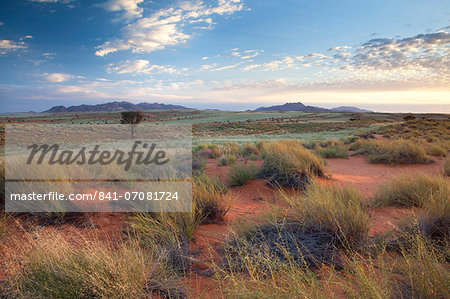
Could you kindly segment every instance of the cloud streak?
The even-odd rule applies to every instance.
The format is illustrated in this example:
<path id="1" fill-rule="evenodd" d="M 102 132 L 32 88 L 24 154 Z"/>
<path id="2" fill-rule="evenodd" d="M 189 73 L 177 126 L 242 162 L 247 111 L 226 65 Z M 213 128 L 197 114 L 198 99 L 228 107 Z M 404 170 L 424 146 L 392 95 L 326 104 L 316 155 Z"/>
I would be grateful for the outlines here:
<path id="1" fill-rule="evenodd" d="M 114 40 L 108 41 L 97 47 L 96 56 L 104 56 L 118 51 L 129 50 L 135 53 L 145 52 L 149 53 L 154 51 L 161 50 L 169 46 L 173 46 L 181 44 L 192 37 L 192 33 L 187 30 L 188 24 L 195 23 L 206 23 L 209 27 L 212 23 L 211 15 L 228 15 L 234 13 L 243 9 L 243 4 L 238 0 L 219 0 L 217 6 L 207 6 L 202 1 L 182 2 L 177 6 L 157 11 L 145 17 L 141 17 L 123 28 L 121 33 L 122 37 Z M 121 6 L 113 6 L 118 9 Z M 140 15 L 142 12 L 136 15 Z"/>

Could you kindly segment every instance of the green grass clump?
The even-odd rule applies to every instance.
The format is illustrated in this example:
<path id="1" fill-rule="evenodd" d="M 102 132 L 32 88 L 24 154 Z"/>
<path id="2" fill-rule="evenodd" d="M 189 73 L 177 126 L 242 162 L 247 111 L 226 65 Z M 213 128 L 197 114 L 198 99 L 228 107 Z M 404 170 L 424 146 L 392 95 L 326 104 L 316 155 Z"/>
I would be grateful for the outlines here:
<path id="1" fill-rule="evenodd" d="M 228 183 L 231 187 L 244 185 L 250 180 L 255 178 L 257 174 L 257 170 L 254 163 L 251 163 L 247 164 L 236 164 L 232 166 L 228 175 L 229 177 L 229 183 Z"/>
<path id="2" fill-rule="evenodd" d="M 443 167 L 443 172 L 445 176 L 450 176 L 450 157 L 447 157 L 444 162 Z"/>
<path id="3" fill-rule="evenodd" d="M 230 165 L 236 162 L 237 159 L 235 155 L 230 154 L 226 154 L 228 155 L 222 156 L 218 159 L 218 161 L 217 165 L 219 166 L 223 166 Z"/>
<path id="4" fill-rule="evenodd" d="M 79 244 L 73 244 L 56 233 L 46 238 L 41 238 L 33 242 L 31 248 L 22 255 L 20 265 L 11 265 L 10 271 L 12 275 L 7 279 L 7 286 L 3 291 L 4 296 L 15 298 L 137 298 L 150 297 L 156 294 L 166 297 L 170 296 L 177 297 L 184 295 L 177 281 L 178 277 L 165 262 L 166 257 L 164 252 L 158 252 L 140 248 L 137 242 L 122 243 L 115 246 L 105 244 L 99 241 L 90 241 L 84 240 Z"/>
<path id="5" fill-rule="evenodd" d="M 221 183 L 219 179 L 210 177 L 205 175 L 193 176 L 192 191 L 194 210 L 195 217 L 199 223 L 213 223 L 222 221 L 224 216 L 228 212 L 230 203 L 230 197 L 226 195 L 227 187 Z"/>
<path id="6" fill-rule="evenodd" d="M 393 180 L 392 182 L 382 185 L 376 193 L 373 204 L 376 206 L 384 206 L 391 205 L 412 207 L 410 206 L 424 207 L 437 198 L 444 198 L 448 200 L 450 193 L 450 183 L 445 178 L 439 177 L 435 177 L 424 175 L 404 175 Z"/>
<path id="7" fill-rule="evenodd" d="M 210 143 L 202 143 L 193 147 L 193 153 L 196 157 L 201 158 L 216 158 L 223 154 L 223 153 L 219 145 Z"/>
<path id="8" fill-rule="evenodd" d="M 370 226 L 369 218 L 365 209 L 362 204 L 362 195 L 355 189 L 334 184 L 328 184 L 324 185 L 314 182 L 308 186 L 302 195 L 298 193 L 293 195 L 282 193 L 282 200 L 289 205 L 289 219 L 293 219 L 297 222 L 301 223 L 305 226 L 311 226 L 332 233 L 337 239 L 341 245 L 352 248 L 363 243 L 366 239 Z"/>
<path id="9" fill-rule="evenodd" d="M 241 150 L 241 146 L 236 142 L 226 142 L 221 145 L 223 153 L 226 155 L 231 155 L 236 157 L 240 152 Z"/>
<path id="10" fill-rule="evenodd" d="M 327 142 L 317 143 L 314 148 L 315 152 L 320 156 L 324 158 L 348 158 L 349 154 L 343 142 L 341 141 L 329 141 Z"/>
<path id="11" fill-rule="evenodd" d="M 447 150 L 443 147 L 438 144 L 433 144 L 429 146 L 426 151 L 428 155 L 439 157 L 446 157 L 447 155 Z"/>
<path id="12" fill-rule="evenodd" d="M 448 255 L 442 252 L 436 251 L 427 239 L 418 234 L 411 237 L 413 245 L 407 248 L 402 249 L 403 262 L 398 265 L 398 271 L 405 277 L 406 291 L 412 298 L 450 298 L 450 285 L 449 281 L 450 273 L 448 262 Z"/>
<path id="13" fill-rule="evenodd" d="M 367 156 L 369 162 L 373 163 L 392 164 L 390 165 L 401 164 L 424 163 L 432 163 L 433 161 L 427 154 L 424 149 L 412 141 L 406 140 L 383 141 L 381 140 L 369 140 L 359 145 L 359 148 L 355 148 L 356 151 L 354 155 L 362 154 Z"/>
<path id="14" fill-rule="evenodd" d="M 259 156 L 260 152 L 260 150 L 256 144 L 254 143 L 248 142 L 244 142 L 241 148 L 241 155 L 244 157 Z"/>
<path id="15" fill-rule="evenodd" d="M 261 142 L 260 145 L 262 156 L 264 162 L 262 171 L 262 175 L 268 179 L 269 184 L 276 185 L 288 186 L 296 188 L 305 188 L 308 183 L 316 176 L 325 176 L 324 165 L 323 161 L 318 157 L 304 148 L 301 142 L 294 140 L 284 140 L 277 142 Z"/>

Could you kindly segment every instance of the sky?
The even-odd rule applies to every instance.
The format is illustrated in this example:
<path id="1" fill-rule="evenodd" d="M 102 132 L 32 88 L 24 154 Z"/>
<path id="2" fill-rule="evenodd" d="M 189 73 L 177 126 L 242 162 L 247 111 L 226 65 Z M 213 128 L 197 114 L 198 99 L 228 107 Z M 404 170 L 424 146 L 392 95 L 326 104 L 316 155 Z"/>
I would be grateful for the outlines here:
<path id="1" fill-rule="evenodd" d="M 244 110 L 290 102 L 297 102 L 322 107 L 353 106 L 382 112 L 431 112 L 450 113 L 450 1 L 384 0 L 363 1 L 311 0 L 194 0 L 190 1 L 104 0 L 1 0 L 0 8 L 0 112 L 42 111 L 56 105 L 98 104 L 112 101 L 155 102 L 205 109 Z"/>

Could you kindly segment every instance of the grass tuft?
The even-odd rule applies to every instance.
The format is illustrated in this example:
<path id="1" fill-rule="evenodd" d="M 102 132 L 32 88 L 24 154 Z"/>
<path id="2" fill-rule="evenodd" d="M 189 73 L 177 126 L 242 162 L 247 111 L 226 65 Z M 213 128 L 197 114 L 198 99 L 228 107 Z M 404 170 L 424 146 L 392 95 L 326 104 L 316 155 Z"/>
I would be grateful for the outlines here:
<path id="1" fill-rule="evenodd" d="M 255 178 L 257 174 L 257 170 L 254 163 L 250 163 L 246 164 L 236 164 L 231 167 L 228 175 L 229 177 L 229 181 L 228 185 L 232 187 L 245 185 L 250 180 Z"/>
<path id="2" fill-rule="evenodd" d="M 398 164 L 426 163 L 430 163 L 434 162 L 427 154 L 424 149 L 412 141 L 406 140 L 383 141 L 381 140 L 369 140 L 362 143 L 355 142 L 352 148 L 356 150 L 355 155 L 360 155 L 358 154 L 366 155 L 370 163 L 378 163 L 395 165 Z"/>
<path id="3" fill-rule="evenodd" d="M 309 226 L 314 228 L 332 233 L 339 245 L 350 248 L 363 244 L 366 240 L 370 225 L 370 221 L 365 209 L 362 204 L 362 195 L 355 189 L 334 184 L 326 184 L 324 185 L 314 182 L 307 187 L 303 195 L 298 193 L 290 195 L 282 192 L 282 200 L 289 205 L 290 209 L 288 218 L 300 223 L 304 226 Z"/>
<path id="4" fill-rule="evenodd" d="M 112 247 L 101 242 L 84 240 L 79 244 L 73 244 L 56 233 L 46 238 L 34 241 L 32 247 L 23 255 L 21 264 L 13 266 L 10 269 L 13 278 L 7 280 L 7 287 L 3 294 L 8 297 L 23 298 L 135 298 L 150 297 L 157 294 L 163 297 L 180 297 L 185 296 L 177 281 L 176 275 L 165 262 L 166 257 L 164 253 L 143 249 L 135 242 L 122 243 Z"/>
<path id="5" fill-rule="evenodd" d="M 373 204 L 376 206 L 385 206 L 390 205 L 412 207 L 412 206 L 425 207 L 437 198 L 449 198 L 450 194 L 450 184 L 444 177 L 434 177 L 426 175 L 404 175 L 393 180 L 392 182 L 382 185 L 376 193 Z"/>
<path id="6" fill-rule="evenodd" d="M 280 185 L 298 188 L 305 188 L 308 183 L 316 176 L 325 176 L 323 161 L 314 154 L 305 149 L 300 141 L 293 140 L 285 140 L 277 142 L 262 142 L 258 145 L 261 147 L 262 157 L 264 161 L 262 172 L 263 177 L 267 178 L 269 184 L 276 186 Z"/>

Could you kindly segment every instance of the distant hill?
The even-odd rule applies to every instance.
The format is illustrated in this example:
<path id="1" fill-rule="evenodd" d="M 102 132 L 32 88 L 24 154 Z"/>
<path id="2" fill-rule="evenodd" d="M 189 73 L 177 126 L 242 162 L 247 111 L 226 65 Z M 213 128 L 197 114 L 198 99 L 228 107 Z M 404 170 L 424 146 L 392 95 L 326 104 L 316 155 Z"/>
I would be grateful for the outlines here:
<path id="1" fill-rule="evenodd" d="M 278 105 L 267 107 L 261 107 L 254 110 L 255 111 L 291 111 L 314 112 L 341 112 L 362 113 L 368 113 L 373 111 L 361 109 L 356 107 L 348 106 L 342 106 L 330 109 L 323 108 L 314 106 L 307 106 L 300 102 L 295 103 L 287 103 L 282 105 Z"/>
<path id="2" fill-rule="evenodd" d="M 329 110 L 328 109 L 312 106 L 307 106 L 300 102 L 296 102 L 298 103 L 287 103 L 282 105 L 278 105 L 267 107 L 261 107 L 256 109 L 255 111 L 293 111 L 314 112 L 329 112 Z"/>
<path id="3" fill-rule="evenodd" d="M 364 109 L 356 108 L 358 107 L 348 106 L 342 106 L 338 107 L 330 109 L 331 112 L 343 112 L 360 113 L 373 113 L 373 111 Z"/>
<path id="4" fill-rule="evenodd" d="M 82 105 L 66 107 L 64 106 L 55 106 L 50 109 L 42 112 L 45 113 L 57 113 L 74 112 L 78 113 L 89 112 L 108 112 L 138 110 L 173 110 L 190 109 L 183 106 L 158 103 L 145 103 L 145 102 L 137 104 L 130 103 L 130 102 L 123 101 L 121 102 L 111 102 L 102 104 L 92 105 Z"/>

